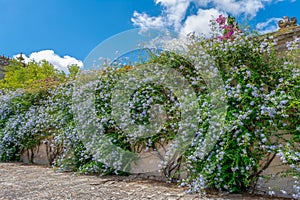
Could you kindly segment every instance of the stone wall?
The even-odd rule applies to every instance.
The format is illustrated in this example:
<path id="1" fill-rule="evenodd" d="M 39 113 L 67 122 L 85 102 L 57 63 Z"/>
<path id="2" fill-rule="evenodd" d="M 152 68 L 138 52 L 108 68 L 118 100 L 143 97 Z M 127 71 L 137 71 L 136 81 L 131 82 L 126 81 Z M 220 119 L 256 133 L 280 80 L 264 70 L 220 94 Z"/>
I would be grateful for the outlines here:
<path id="1" fill-rule="evenodd" d="M 4 66 L 1 66 L 0 64 L 0 80 L 4 78 Z"/>
<path id="2" fill-rule="evenodd" d="M 10 59 L 2 55 L 1 57 L 0 55 L 0 80 L 4 78 L 5 70 L 4 68 L 9 64 L 9 61 Z"/>
<path id="3" fill-rule="evenodd" d="M 262 175 L 269 177 L 269 180 L 265 179 L 265 180 L 260 182 L 261 186 L 257 192 L 262 193 L 266 192 L 270 188 L 275 191 L 278 196 L 286 197 L 290 197 L 293 192 L 293 187 L 295 179 L 290 176 L 282 176 L 286 171 L 290 169 L 289 165 L 283 164 L 281 160 L 276 156 L 267 169 L 263 171 Z M 283 57 L 286 56 L 287 42 L 293 41 L 297 38 L 299 38 L 298 44 L 300 48 L 300 26 L 295 27 L 286 28 L 276 31 L 278 32 L 271 33 L 276 41 L 277 41 L 276 48 L 279 52 L 279 56 Z M 300 53 L 298 53 L 298 65 L 300 65 Z M 286 135 L 285 138 L 288 139 L 292 136 L 290 135 Z M 284 194 L 280 191 L 283 190 L 288 193 Z M 299 147 L 299 144 L 293 144 L 298 147 Z"/>
<path id="4" fill-rule="evenodd" d="M 286 47 L 286 42 L 294 40 L 296 38 L 300 38 L 300 26 L 295 26 L 297 27 L 294 27 L 282 29 L 276 32 L 271 33 L 277 41 L 276 49 L 282 52 L 283 52 L 288 49 Z"/>
<path id="5" fill-rule="evenodd" d="M 279 30 L 279 31 L 272 33 L 272 34 L 277 41 L 276 48 L 280 53 L 279 52 L 279 56 L 283 57 L 285 56 L 285 52 L 287 49 L 286 43 L 294 40 L 297 38 L 299 38 L 300 39 L 300 26 L 295 26 L 297 27 L 293 27 Z M 300 52 L 298 55 L 297 61 L 298 59 L 298 63 L 300 66 Z M 299 39 L 299 44 L 300 44 L 300 41 Z"/>
<path id="6" fill-rule="evenodd" d="M 61 153 L 62 149 L 62 147 L 58 146 L 54 146 L 47 142 L 41 142 L 40 145 L 37 146 L 31 149 L 24 149 L 20 157 L 21 162 L 28 163 L 30 163 L 42 165 L 51 165 L 57 156 Z"/>

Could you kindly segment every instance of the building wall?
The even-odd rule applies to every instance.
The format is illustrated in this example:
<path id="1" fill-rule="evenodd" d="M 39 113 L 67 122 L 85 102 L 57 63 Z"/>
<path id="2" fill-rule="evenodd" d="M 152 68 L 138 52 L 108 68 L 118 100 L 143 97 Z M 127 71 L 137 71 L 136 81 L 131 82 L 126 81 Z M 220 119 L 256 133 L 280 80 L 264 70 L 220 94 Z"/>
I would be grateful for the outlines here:
<path id="1" fill-rule="evenodd" d="M 4 78 L 4 66 L 1 66 L 0 64 L 0 80 Z"/>
<path id="2" fill-rule="evenodd" d="M 285 56 L 285 52 L 287 49 L 286 43 L 294 40 L 297 38 L 299 38 L 300 39 L 300 26 L 295 26 L 297 27 L 294 27 L 286 29 L 282 29 L 276 32 L 272 33 L 272 36 L 273 34 L 275 40 L 277 40 L 276 49 L 280 52 L 280 56 L 284 57 Z M 300 64 L 300 52 L 298 55 L 298 64 Z M 300 40 L 299 40 L 298 44 L 300 48 Z"/>

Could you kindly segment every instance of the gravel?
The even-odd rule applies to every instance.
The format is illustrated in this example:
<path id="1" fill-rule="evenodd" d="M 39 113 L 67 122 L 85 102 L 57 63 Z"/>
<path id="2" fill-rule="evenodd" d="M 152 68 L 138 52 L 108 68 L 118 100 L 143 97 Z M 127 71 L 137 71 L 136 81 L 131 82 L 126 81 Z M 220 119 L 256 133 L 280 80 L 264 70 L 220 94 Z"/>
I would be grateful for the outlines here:
<path id="1" fill-rule="evenodd" d="M 87 175 L 75 175 L 72 173 L 57 173 L 50 167 L 34 165 L 29 165 L 21 163 L 0 163 L 0 200 L 37 199 L 51 199 L 55 200 L 60 199 L 78 199 L 82 200 L 86 199 L 90 200 L 94 199 L 113 200 L 119 200 L 123 199 L 134 200 L 152 199 L 159 200 L 170 200 L 217 199 L 221 200 L 230 199 L 235 199 L 239 200 L 243 199 L 247 200 L 254 199 L 280 199 L 278 198 L 271 198 L 264 196 L 250 196 L 246 194 L 230 195 L 225 193 L 211 194 L 206 197 L 201 197 L 196 194 L 186 194 L 186 188 L 180 188 L 174 184 L 165 183 L 152 180 L 145 180 L 132 176 L 123 177 L 119 176 L 108 176 L 104 177 Z"/>

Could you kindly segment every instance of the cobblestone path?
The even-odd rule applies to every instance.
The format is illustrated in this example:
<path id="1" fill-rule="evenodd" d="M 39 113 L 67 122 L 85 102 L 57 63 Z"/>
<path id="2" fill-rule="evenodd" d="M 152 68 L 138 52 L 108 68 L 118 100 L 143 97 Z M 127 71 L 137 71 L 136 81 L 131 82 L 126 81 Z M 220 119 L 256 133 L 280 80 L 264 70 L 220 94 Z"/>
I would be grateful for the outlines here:
<path id="1" fill-rule="evenodd" d="M 195 194 L 191 195 L 184 192 L 184 188 L 179 188 L 175 185 L 155 181 L 136 179 L 132 176 L 126 177 L 111 176 L 107 177 L 75 175 L 71 173 L 55 173 L 53 169 L 42 166 L 31 165 L 27 165 L 20 163 L 0 163 L 0 200 L 35 199 L 51 199 L 55 200 L 60 199 L 78 199 L 82 200 L 86 199 L 93 200 L 91 199 L 118 200 L 125 199 L 136 200 L 150 199 L 159 200 L 175 200 L 210 199 L 217 199 L 221 200 L 228 199 L 244 199 L 248 200 L 253 199 L 267 199 L 267 197 L 250 196 L 240 195 L 227 195 L 223 194 L 213 195 L 203 198 L 201 198 Z"/>

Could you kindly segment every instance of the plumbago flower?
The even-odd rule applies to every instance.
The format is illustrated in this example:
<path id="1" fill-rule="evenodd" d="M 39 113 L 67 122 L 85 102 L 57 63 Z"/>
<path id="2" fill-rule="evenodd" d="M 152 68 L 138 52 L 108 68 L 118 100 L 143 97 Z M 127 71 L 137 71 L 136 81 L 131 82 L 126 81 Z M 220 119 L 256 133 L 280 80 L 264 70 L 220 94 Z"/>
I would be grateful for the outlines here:
<path id="1" fill-rule="evenodd" d="M 17 99 L 21 99 L 23 93 L 22 91 L 8 92 L 10 91 L 1 92 L 0 101 L 1 102 L 0 107 L 0 114 L 1 112 L 0 119 L 0 141 L 1 139 L 0 146 L 0 160 L 7 160 L 14 159 L 20 155 L 16 154 L 17 151 L 19 154 L 19 149 L 18 145 L 14 145 L 15 143 L 19 144 L 19 138 L 15 136 L 15 132 L 14 132 L 17 128 L 18 119 L 19 121 L 25 117 L 21 115 L 16 115 L 18 109 L 23 109 L 25 106 Z M 5 129 L 8 129 L 12 132 L 8 133 L 7 133 Z M 6 124 L 10 124 L 9 128 L 7 128 Z"/>
<path id="2" fill-rule="evenodd" d="M 278 58 L 274 45 L 273 38 L 256 37 L 239 32 L 230 35 L 230 41 L 225 37 L 215 37 L 208 40 L 204 38 L 197 38 L 190 46 L 191 52 L 194 56 L 202 54 L 203 49 L 214 57 L 217 66 L 224 80 L 228 101 L 228 110 L 226 118 L 227 128 L 222 132 L 218 143 L 210 153 L 203 158 L 199 151 L 202 137 L 196 137 L 193 145 L 187 153 L 186 160 L 186 169 L 190 174 L 183 183 L 189 186 L 191 190 L 203 192 L 207 186 L 234 192 L 238 192 L 254 188 L 262 172 L 271 162 L 260 162 L 266 160 L 272 161 L 277 153 L 285 163 L 290 164 L 291 168 L 290 174 L 294 175 L 295 180 L 299 179 L 299 111 L 299 87 L 300 83 L 299 74 L 299 66 L 293 62 L 297 51 L 298 38 L 288 46 L 287 58 Z M 218 26 L 225 29 L 225 18 L 221 16 L 217 19 Z M 299 198 L 299 182 L 295 181 L 295 197 Z M 292 137 L 288 137 L 289 133 Z"/>
<path id="3" fill-rule="evenodd" d="M 6 111 L 6 114 L 0 115 L 3 117 L 2 120 L 0 143 L 0 156 L 1 160 L 17 160 L 23 149 L 27 149 L 31 150 L 37 147 L 42 141 L 51 143 L 54 135 L 58 134 L 64 127 L 67 122 L 68 114 L 66 111 L 68 102 L 65 97 L 69 95 L 68 92 L 67 87 L 60 86 L 58 87 L 50 88 L 46 91 L 43 90 L 32 94 L 19 91 L 2 95 L 1 98 L 6 100 L 6 104 L 1 104 L 1 112 Z"/>
<path id="4" fill-rule="evenodd" d="M 231 192 L 249 191 L 255 188 L 262 172 L 277 155 L 284 164 L 290 166 L 289 174 L 295 179 L 294 188 L 294 198 L 300 198 L 299 180 L 300 166 L 299 144 L 300 140 L 300 100 L 299 88 L 300 82 L 300 68 L 295 62 L 298 51 L 299 38 L 287 44 L 286 58 L 278 58 L 273 37 L 257 37 L 239 31 L 237 25 L 221 15 L 217 20 L 212 23 L 213 37 L 209 39 L 191 35 L 183 46 L 187 46 L 187 53 L 181 54 L 165 51 L 154 57 L 148 62 L 137 66 L 110 67 L 94 72 L 95 78 L 80 86 L 78 91 L 73 90 L 74 81 L 70 80 L 39 91 L 30 92 L 22 91 L 1 91 L 0 96 L 0 160 L 17 160 L 24 149 L 33 149 L 41 142 L 48 142 L 57 154 L 52 160 L 55 167 L 60 171 L 72 170 L 84 173 L 124 173 L 116 170 L 123 163 L 115 162 L 108 166 L 103 163 L 110 163 L 115 156 L 119 156 L 116 151 L 110 151 L 110 154 L 104 153 L 109 149 L 94 150 L 93 140 L 106 145 L 114 145 L 122 149 L 137 153 L 144 151 L 156 151 L 160 146 L 169 144 L 183 127 L 182 121 L 182 109 L 194 106 L 198 108 L 195 117 L 197 125 L 192 127 L 194 131 L 193 140 L 187 151 L 173 160 L 173 165 L 167 162 L 162 162 L 162 170 L 166 177 L 173 179 L 182 171 L 187 172 L 187 176 L 181 183 L 190 187 L 190 191 L 204 193 L 207 186 Z M 156 65 L 166 65 L 177 71 L 189 82 L 196 95 L 196 101 L 191 105 L 182 105 L 181 99 L 170 89 L 151 82 L 152 76 L 147 77 L 149 84 L 136 83 L 136 89 L 130 97 L 127 107 L 130 108 L 130 120 L 123 117 L 121 121 L 142 127 L 132 134 L 126 133 L 112 116 L 112 102 L 114 91 L 116 85 L 124 74 L 129 79 L 121 83 L 128 84 L 136 77 L 130 77 L 130 72 L 136 68 Z M 96 111 L 96 119 L 86 118 L 89 114 L 77 116 L 74 110 L 74 96 L 85 98 L 86 91 L 94 87 L 92 101 L 83 101 L 78 109 Z M 110 139 L 101 141 L 97 134 L 91 136 L 91 143 L 83 143 L 82 138 L 86 136 L 83 131 L 93 123 L 97 124 L 97 128 Z M 152 118 L 165 119 L 159 131 L 142 137 L 138 135 L 148 131 L 147 126 Z M 218 106 L 213 104 L 214 100 L 227 100 L 227 113 L 223 116 L 219 116 Z M 163 106 L 166 115 L 151 116 L 151 108 L 153 104 Z M 206 136 L 212 134 L 217 143 L 210 148 L 202 148 L 210 141 Z M 218 73 L 221 77 L 222 84 L 212 82 Z M 208 89 L 221 84 L 225 88 L 214 88 L 216 92 L 211 94 Z M 225 121 L 221 122 L 215 116 L 224 117 Z"/>

